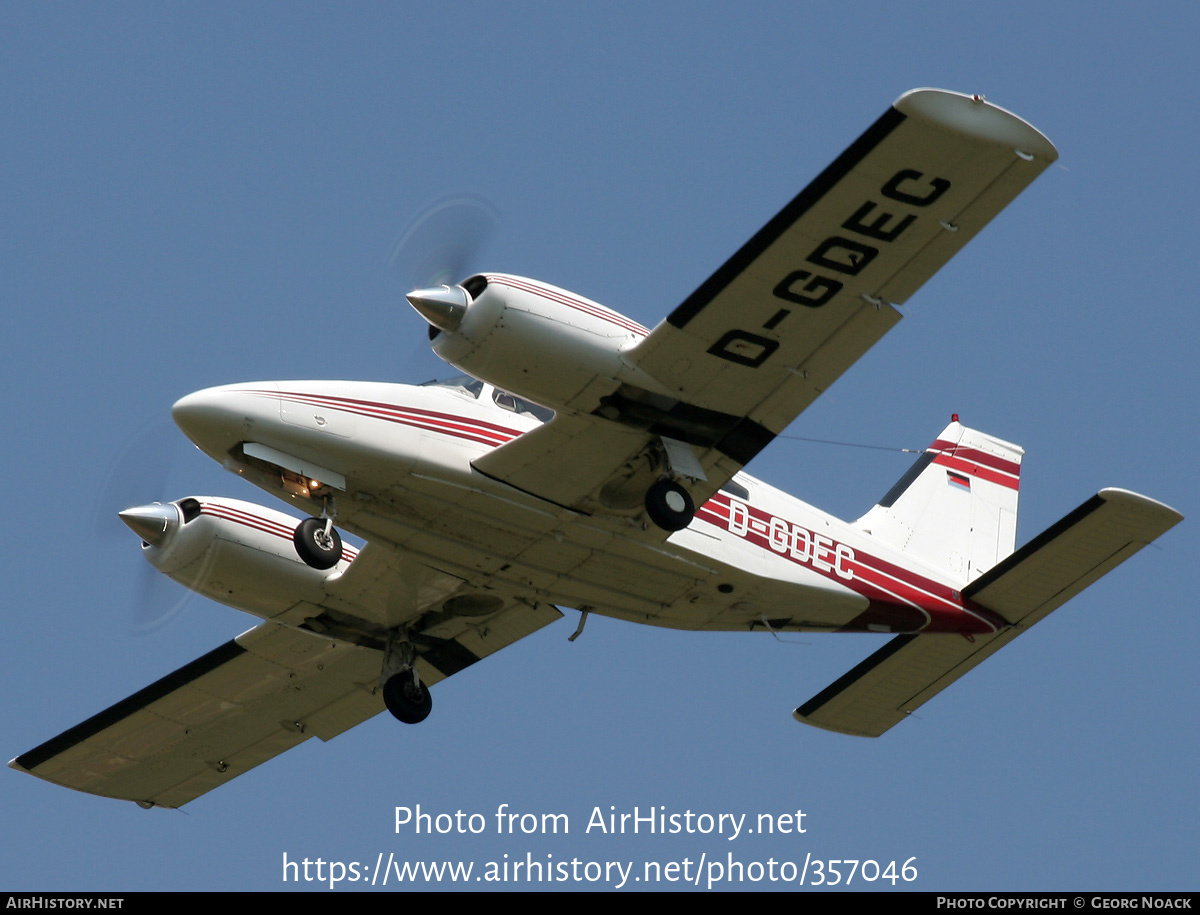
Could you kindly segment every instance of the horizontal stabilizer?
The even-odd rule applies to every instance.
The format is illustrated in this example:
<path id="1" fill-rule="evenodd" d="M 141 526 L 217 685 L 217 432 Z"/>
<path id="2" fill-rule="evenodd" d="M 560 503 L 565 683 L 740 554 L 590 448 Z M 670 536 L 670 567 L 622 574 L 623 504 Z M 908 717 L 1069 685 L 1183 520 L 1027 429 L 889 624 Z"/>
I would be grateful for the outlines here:
<path id="1" fill-rule="evenodd" d="M 1182 520 L 1180 512 L 1145 496 L 1119 489 L 1103 490 L 966 587 L 962 597 L 995 612 L 1012 624 L 1032 625 Z"/>
<path id="2" fill-rule="evenodd" d="M 794 712 L 797 720 L 826 729 L 859 736 L 879 736 L 946 687 L 1113 568 L 1182 520 L 1180 513 L 1149 498 L 1119 489 L 1105 489 L 969 585 L 962 593 L 965 601 L 998 613 L 1011 624 L 1008 629 L 970 641 L 961 636 L 945 634 L 907 634 L 896 637 Z"/>

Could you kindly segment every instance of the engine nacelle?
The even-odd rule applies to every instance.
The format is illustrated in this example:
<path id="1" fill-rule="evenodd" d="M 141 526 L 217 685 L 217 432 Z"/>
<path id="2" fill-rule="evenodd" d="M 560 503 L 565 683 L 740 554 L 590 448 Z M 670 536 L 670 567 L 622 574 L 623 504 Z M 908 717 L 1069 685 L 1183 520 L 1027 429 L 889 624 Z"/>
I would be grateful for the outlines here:
<path id="1" fill-rule="evenodd" d="M 491 274 L 472 277 L 460 286 L 412 292 L 408 301 L 430 322 L 432 346 L 437 356 L 468 374 L 546 407 L 591 412 L 603 396 L 615 390 L 622 381 L 653 390 L 661 387 L 641 372 L 627 365 L 620 354 L 640 342 L 649 332 L 640 324 L 595 302 L 541 282 L 508 275 Z"/>
<path id="2" fill-rule="evenodd" d="M 326 582 L 345 570 L 358 552 L 344 545 L 341 561 L 331 569 L 317 570 L 299 558 L 292 537 L 299 519 L 255 504 L 229 498 L 191 497 L 168 503 L 158 503 L 131 511 L 141 513 L 142 526 L 135 527 L 143 538 L 143 554 L 157 569 L 194 592 L 265 619 L 271 619 L 302 601 L 317 604 L 324 598 Z"/>

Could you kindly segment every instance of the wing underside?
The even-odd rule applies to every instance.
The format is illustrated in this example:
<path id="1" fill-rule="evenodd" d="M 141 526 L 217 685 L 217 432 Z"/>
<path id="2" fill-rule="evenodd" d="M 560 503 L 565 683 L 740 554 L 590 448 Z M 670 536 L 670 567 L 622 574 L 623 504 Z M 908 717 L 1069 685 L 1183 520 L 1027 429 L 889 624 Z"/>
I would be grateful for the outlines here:
<path id="1" fill-rule="evenodd" d="M 555 503 L 587 512 L 620 506 L 626 491 L 640 495 L 663 467 L 650 466 L 661 436 L 691 445 L 705 478 L 693 473 L 688 488 L 699 505 L 744 466 L 901 318 L 896 309 L 1058 157 L 1053 145 L 1029 123 L 978 98 L 927 88 L 905 94 L 820 175 L 623 358 L 631 370 L 627 378 L 596 380 L 609 391 L 593 413 L 557 419 L 474 462 L 479 471 Z"/>
<path id="2" fill-rule="evenodd" d="M 9 765 L 64 786 L 99 795 L 136 801 L 144 805 L 177 807 L 315 735 L 327 740 L 383 710 L 382 700 L 373 694 L 380 668 L 379 652 L 265 622 L 13 761 Z"/>
<path id="3" fill-rule="evenodd" d="M 14 760 L 8 765 L 54 783 L 98 795 L 135 801 L 144 806 L 179 807 L 311 737 L 327 741 L 385 709 L 378 688 L 383 656 L 381 651 L 267 621 Z M 499 613 L 457 627 L 456 637 L 425 641 L 416 665 L 423 682 L 432 685 L 562 616 L 554 607 L 516 602 Z"/>

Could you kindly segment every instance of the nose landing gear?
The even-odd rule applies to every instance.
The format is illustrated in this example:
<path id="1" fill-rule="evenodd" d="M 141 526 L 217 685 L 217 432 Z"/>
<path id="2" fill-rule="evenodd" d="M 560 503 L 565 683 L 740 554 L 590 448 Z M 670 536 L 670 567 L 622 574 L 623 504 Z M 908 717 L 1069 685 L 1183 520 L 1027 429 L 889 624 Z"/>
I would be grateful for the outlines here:
<path id="1" fill-rule="evenodd" d="M 293 534 L 293 539 L 297 553 L 303 561 L 312 567 L 321 570 L 329 569 L 336 565 L 342 556 L 342 544 L 340 536 L 332 524 L 332 519 L 322 519 L 308 518 L 301 522 L 296 528 Z"/>
<path id="2" fill-rule="evenodd" d="M 333 526 L 334 509 L 331 498 L 326 497 L 323 504 L 323 510 L 320 518 L 306 518 L 296 527 L 293 534 L 293 541 L 298 555 L 307 564 L 316 569 L 325 570 L 333 567 L 340 561 L 342 554 L 342 544 L 340 536 Z"/>

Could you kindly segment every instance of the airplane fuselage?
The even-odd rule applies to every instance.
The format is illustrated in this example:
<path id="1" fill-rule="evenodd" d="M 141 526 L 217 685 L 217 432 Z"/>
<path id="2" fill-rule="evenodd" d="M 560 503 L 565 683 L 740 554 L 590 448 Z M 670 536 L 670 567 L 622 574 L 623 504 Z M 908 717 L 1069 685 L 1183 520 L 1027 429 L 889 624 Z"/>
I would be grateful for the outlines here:
<path id="1" fill-rule="evenodd" d="M 893 552 L 864 532 L 743 473 L 697 510 L 694 523 L 666 540 L 637 513 L 588 516 L 541 499 L 475 471 L 472 460 L 542 424 L 530 405 L 490 385 L 463 379 L 463 383 L 416 386 L 344 381 L 297 381 L 231 385 L 199 391 L 176 404 L 175 419 L 204 452 L 265 490 L 315 516 L 331 495 L 337 526 L 370 541 L 382 540 L 400 548 L 434 578 L 471 583 L 474 590 L 533 595 L 549 604 L 577 608 L 632 621 L 680 629 L 991 633 L 1005 624 L 991 612 L 965 604 L 952 581 Z"/>

